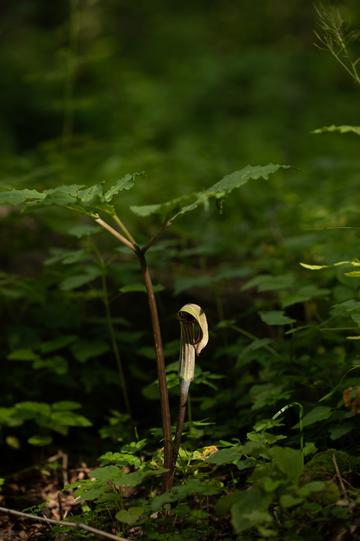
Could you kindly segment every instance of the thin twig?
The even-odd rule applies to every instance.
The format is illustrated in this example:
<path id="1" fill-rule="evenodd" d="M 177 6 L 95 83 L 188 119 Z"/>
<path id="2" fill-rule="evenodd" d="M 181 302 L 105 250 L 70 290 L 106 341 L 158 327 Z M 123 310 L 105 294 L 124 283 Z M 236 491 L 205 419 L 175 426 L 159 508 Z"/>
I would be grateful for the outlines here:
<path id="1" fill-rule="evenodd" d="M 116 238 L 123 244 L 128 247 L 131 251 L 135 252 L 136 250 L 136 246 L 104 220 L 98 216 L 94 218 L 96 222 L 97 223 L 104 229 L 106 230 Z"/>
<path id="2" fill-rule="evenodd" d="M 0 511 L 7 514 L 16 516 L 34 521 L 50 524 L 83 530 L 90 532 L 98 536 L 115 541 L 129 541 L 128 539 L 114 535 L 82 523 L 73 522 L 60 520 L 56 520 L 38 516 L 3 507 L 0 507 Z"/>
<path id="3" fill-rule="evenodd" d="M 159 240 L 166 230 L 171 224 L 173 220 L 168 220 L 164 221 L 159 231 L 141 248 L 141 252 L 144 254 Z"/>
<path id="4" fill-rule="evenodd" d="M 340 485 L 344 500 L 348 501 L 348 498 L 346 489 L 342 478 L 340 472 L 337 462 L 335 454 L 333 454 L 332 457 L 332 462 L 333 462 L 336 473 L 337 481 L 338 479 L 339 485 Z"/>

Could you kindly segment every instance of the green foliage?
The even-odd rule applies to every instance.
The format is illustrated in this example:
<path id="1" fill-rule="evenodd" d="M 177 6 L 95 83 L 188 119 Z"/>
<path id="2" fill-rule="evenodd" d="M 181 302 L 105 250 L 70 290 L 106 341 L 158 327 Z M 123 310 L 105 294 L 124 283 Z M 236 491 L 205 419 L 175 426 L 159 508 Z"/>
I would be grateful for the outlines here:
<path id="1" fill-rule="evenodd" d="M 164 541 L 246 539 L 322 540 L 334 537 L 353 538 L 358 532 L 359 494 L 359 357 L 360 317 L 358 188 L 359 154 L 355 118 L 358 105 L 358 44 L 348 22 L 357 23 L 359 6 L 352 0 L 339 10 L 320 6 L 317 44 L 330 51 L 339 65 L 312 47 L 314 7 L 303 3 L 265 3 L 255 12 L 251 3 L 214 3 L 211 8 L 187 3 L 170 8 L 161 0 L 153 5 L 71 1 L 72 15 L 65 6 L 48 9 L 36 2 L 6 3 L 0 65 L 7 89 L 2 93 L 0 217 L 1 223 L 0 321 L 1 327 L 0 427 L 5 501 L 16 484 L 10 475 L 42 469 L 44 458 L 62 448 L 69 457 L 71 475 L 83 461 L 88 465 L 69 489 L 78 497 L 68 517 L 131 538 Z M 198 359 L 172 490 L 163 492 L 164 455 L 151 329 L 141 276 L 134 257 L 90 220 L 103 218 L 128 239 L 131 230 L 140 248 L 152 244 L 147 260 L 154 281 L 162 327 L 172 418 L 179 398 L 177 310 L 192 299 L 209 313 L 210 342 L 206 353 Z M 31 505 L 23 492 L 8 502 Z M 74 530 L 65 534 L 73 540 L 85 537 Z M 293 163 L 297 169 L 271 163 Z M 96 184 L 94 179 L 120 179 Z M 268 165 L 240 167 L 248 162 Z M 146 176 L 127 172 L 145 170 Z"/>
<path id="2" fill-rule="evenodd" d="M 9 191 L 4 191 L 0 192 L 0 205 L 19 205 L 32 207 L 37 206 L 43 207 L 50 206 L 66 207 L 72 210 L 91 216 L 95 215 L 100 212 L 104 212 L 111 215 L 115 214 L 115 207 L 111 204 L 123 190 L 128 190 L 133 187 L 135 178 L 141 173 L 128 174 L 107 188 L 104 182 L 98 183 L 88 187 L 84 185 L 75 185 L 61 186 L 40 192 L 26 189 L 22 190 L 13 189 Z"/>
<path id="3" fill-rule="evenodd" d="M 0 427 L 9 427 L 11 428 L 21 426 L 26 422 L 30 422 L 35 425 L 46 434 L 37 434 L 28 438 L 28 442 L 32 445 L 39 446 L 49 445 L 52 441 L 52 437 L 47 433 L 54 431 L 60 434 L 64 435 L 68 434 L 69 427 L 89 427 L 93 424 L 87 418 L 80 414 L 73 412 L 81 407 L 80 403 L 69 401 L 62 401 L 51 404 L 36 402 L 19 402 L 14 407 L 0 408 Z"/>
<path id="4" fill-rule="evenodd" d="M 142 206 L 132 206 L 131 209 L 134 213 L 142 217 L 147 217 L 154 214 L 159 216 L 166 222 L 171 222 L 177 217 L 187 213 L 196 209 L 201 205 L 208 209 L 210 199 L 215 199 L 218 206 L 222 204 L 223 199 L 231 193 L 234 189 L 239 188 L 246 184 L 250 180 L 263 179 L 268 180 L 269 176 L 275 173 L 281 169 L 287 169 L 291 166 L 282 165 L 269 164 L 265 166 L 247 166 L 240 170 L 227 175 L 210 187 L 201 192 L 191 194 L 159 204 Z"/>

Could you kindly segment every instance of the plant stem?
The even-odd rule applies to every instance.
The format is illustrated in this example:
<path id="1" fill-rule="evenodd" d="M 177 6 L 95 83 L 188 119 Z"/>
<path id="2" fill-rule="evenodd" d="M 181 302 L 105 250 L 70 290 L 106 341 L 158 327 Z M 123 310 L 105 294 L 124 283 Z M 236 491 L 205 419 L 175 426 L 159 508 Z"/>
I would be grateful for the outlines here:
<path id="1" fill-rule="evenodd" d="M 164 475 L 164 480 L 163 484 L 164 490 L 168 490 L 171 486 L 172 450 L 171 425 L 171 421 L 168 391 L 166 379 L 165 364 L 158 310 L 151 276 L 146 259 L 144 251 L 139 248 L 135 241 L 128 239 L 97 215 L 93 218 L 102 228 L 106 230 L 137 255 L 140 265 L 146 290 L 154 339 L 160 395 L 160 399 L 164 445 L 164 465 L 167 471 Z M 133 238 L 119 218 L 115 220 L 124 232 L 132 239 Z"/>
<path id="2" fill-rule="evenodd" d="M 179 403 L 178 418 L 175 438 L 173 446 L 172 462 L 171 475 L 171 483 L 172 483 L 175 471 L 176 463 L 179 450 L 181 442 L 182 433 L 183 433 L 185 417 L 186 413 L 186 406 L 188 398 L 189 392 L 189 386 L 185 390 L 181 384 L 180 391 L 180 398 Z"/>
<path id="3" fill-rule="evenodd" d="M 131 417 L 131 410 L 129 398 L 127 388 L 123 365 L 120 355 L 111 313 L 109 299 L 107 283 L 105 274 L 103 273 L 101 276 L 102 281 L 103 295 L 103 301 L 105 309 L 107 323 L 112 345 L 113 352 L 115 357 L 118 369 L 120 382 L 125 406 L 127 412 Z"/>
<path id="4" fill-rule="evenodd" d="M 149 240 L 147 244 L 144 245 L 141 250 L 144 254 L 159 240 L 166 230 L 171 224 L 171 220 L 165 220 L 162 225 L 159 231 Z"/>
<path id="5" fill-rule="evenodd" d="M 304 433 L 303 416 L 304 418 L 303 411 L 304 409 L 302 404 L 298 402 L 293 402 L 289 404 L 288 404 L 282 408 L 274 415 L 273 415 L 272 419 L 276 419 L 284 413 L 290 408 L 295 406 L 299 408 L 299 422 L 300 442 L 300 450 L 302 455 L 302 459 L 304 462 Z"/>
<path id="6" fill-rule="evenodd" d="M 128 247 L 131 251 L 135 252 L 136 250 L 136 244 L 130 241 L 115 229 L 109 224 L 97 215 L 94 219 L 102 228 L 106 230 L 118 240 L 123 244 Z"/>
<path id="7" fill-rule="evenodd" d="M 190 391 L 188 395 L 187 405 L 187 409 L 189 428 L 189 432 L 191 433 L 193 427 L 192 420 L 192 409 L 191 398 Z"/>
<path id="8" fill-rule="evenodd" d="M 136 242 L 134 238 L 130 232 L 127 228 L 124 223 L 119 217 L 117 214 L 113 214 L 112 217 L 117 224 L 123 232 L 129 241 L 135 245 L 136 245 Z"/>
<path id="9" fill-rule="evenodd" d="M 160 395 L 163 434 L 164 440 L 164 465 L 167 471 L 164 476 L 164 489 L 167 490 L 171 487 L 172 447 L 171 434 L 171 420 L 167 384 L 166 379 L 165 364 L 158 310 L 152 282 L 151 276 L 145 256 L 141 251 L 137 251 L 137 255 L 140 263 L 147 294 L 154 339 Z"/>
<path id="10" fill-rule="evenodd" d="M 113 352 L 115 357 L 118 369 L 120 384 L 126 411 L 131 416 L 131 410 L 124 371 L 114 328 L 110 306 L 109 295 L 106 276 L 106 265 L 104 259 L 99 251 L 95 242 L 89 241 L 94 251 L 101 269 L 102 293 L 102 298 L 105 309 L 105 312 L 108 329 L 111 340 Z"/>

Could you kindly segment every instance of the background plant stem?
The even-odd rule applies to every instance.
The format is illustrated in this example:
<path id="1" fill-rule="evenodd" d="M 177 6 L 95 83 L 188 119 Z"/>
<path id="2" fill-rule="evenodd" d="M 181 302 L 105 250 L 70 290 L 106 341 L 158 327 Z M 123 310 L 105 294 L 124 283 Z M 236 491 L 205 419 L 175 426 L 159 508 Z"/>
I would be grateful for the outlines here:
<path id="1" fill-rule="evenodd" d="M 90 242 L 93 248 L 101 269 L 102 293 L 102 298 L 105 309 L 106 320 L 114 355 L 118 369 L 120 385 L 122 392 L 123 399 L 126 411 L 131 417 L 131 410 L 125 375 L 117 341 L 111 313 L 109 297 L 106 275 L 106 265 L 102 256 L 97 247 L 95 242 Z"/>

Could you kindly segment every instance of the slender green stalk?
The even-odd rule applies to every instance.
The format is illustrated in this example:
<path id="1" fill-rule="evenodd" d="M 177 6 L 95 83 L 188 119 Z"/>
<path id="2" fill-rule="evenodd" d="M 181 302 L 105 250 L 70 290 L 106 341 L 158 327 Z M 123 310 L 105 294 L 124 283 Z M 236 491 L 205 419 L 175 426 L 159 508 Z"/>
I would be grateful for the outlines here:
<path id="1" fill-rule="evenodd" d="M 160 229 L 148 242 L 148 243 L 143 246 L 141 250 L 144 254 L 159 240 L 166 230 L 171 224 L 171 220 L 165 220 L 162 225 Z"/>
<path id="2" fill-rule="evenodd" d="M 131 416 L 131 410 L 125 375 L 117 341 L 111 313 L 109 297 L 106 275 L 106 266 L 104 260 L 95 243 L 91 242 L 93 248 L 101 268 L 102 294 L 102 298 L 105 309 L 106 320 L 111 341 L 112 347 L 118 370 L 120 385 L 122 392 L 125 408 L 128 414 Z"/>
<path id="3" fill-rule="evenodd" d="M 136 245 L 136 242 L 134 238 L 128 229 L 125 225 L 123 221 L 121 220 L 117 214 L 113 214 L 112 217 L 116 223 L 130 242 Z"/>
<path id="4" fill-rule="evenodd" d="M 276 419 L 284 413 L 290 408 L 295 406 L 299 408 L 299 422 L 300 442 L 300 448 L 302 455 L 304 461 L 304 436 L 303 415 L 303 411 L 304 409 L 302 404 L 298 402 L 293 402 L 289 404 L 288 404 L 279 410 L 272 418 L 272 419 Z"/>
<path id="5" fill-rule="evenodd" d="M 101 275 L 102 281 L 103 297 L 103 301 L 105 309 L 107 324 L 111 340 L 113 352 L 116 360 L 123 397 L 124 402 L 127 413 L 131 416 L 131 410 L 129 398 L 123 366 L 119 350 L 112 318 L 110 307 L 108 290 L 106 277 L 104 273 Z"/>

